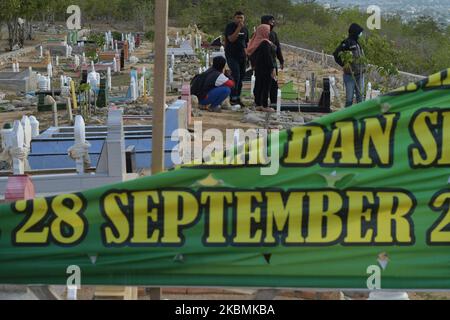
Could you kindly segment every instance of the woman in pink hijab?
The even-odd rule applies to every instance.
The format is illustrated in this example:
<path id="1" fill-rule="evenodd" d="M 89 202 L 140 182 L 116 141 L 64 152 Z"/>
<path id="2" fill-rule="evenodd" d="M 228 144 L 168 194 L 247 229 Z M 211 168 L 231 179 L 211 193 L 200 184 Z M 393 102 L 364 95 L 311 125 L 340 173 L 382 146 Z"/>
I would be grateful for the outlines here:
<path id="1" fill-rule="evenodd" d="M 249 57 L 255 73 L 256 80 L 254 92 L 256 109 L 259 111 L 274 112 L 274 109 L 269 107 L 269 98 L 272 78 L 276 79 L 276 46 L 269 40 L 270 36 L 270 26 L 266 24 L 262 24 L 257 28 L 255 33 L 250 41 L 246 52 Z"/>

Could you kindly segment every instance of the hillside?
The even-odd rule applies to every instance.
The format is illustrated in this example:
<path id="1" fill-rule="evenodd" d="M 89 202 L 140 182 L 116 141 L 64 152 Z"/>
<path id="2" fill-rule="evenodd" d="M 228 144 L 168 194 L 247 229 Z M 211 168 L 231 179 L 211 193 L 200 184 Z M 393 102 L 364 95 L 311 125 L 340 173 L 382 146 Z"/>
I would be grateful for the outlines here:
<path id="1" fill-rule="evenodd" d="M 279 38 L 284 42 L 317 51 L 324 51 L 331 54 L 339 44 L 347 36 L 348 26 L 354 21 L 365 27 L 368 15 L 355 8 L 351 8 L 339 10 L 329 10 L 318 4 L 312 3 L 293 4 L 288 0 L 271 1 L 253 1 L 249 0 L 239 1 L 220 0 L 214 1 L 187 1 L 173 0 L 171 4 L 171 16 L 181 25 L 198 24 L 204 31 L 215 34 L 221 34 L 226 24 L 237 9 L 241 9 L 246 13 L 248 26 L 251 31 L 258 24 L 262 15 L 270 13 L 277 17 Z M 446 28 L 440 26 L 438 22 L 429 17 L 420 17 L 406 23 L 398 16 L 384 17 L 382 21 L 382 30 L 366 31 L 363 42 L 369 63 L 383 67 L 391 73 L 394 69 L 421 75 L 428 75 L 444 69 L 450 66 L 450 26 Z M 211 12 L 211 7 L 222 8 Z"/>

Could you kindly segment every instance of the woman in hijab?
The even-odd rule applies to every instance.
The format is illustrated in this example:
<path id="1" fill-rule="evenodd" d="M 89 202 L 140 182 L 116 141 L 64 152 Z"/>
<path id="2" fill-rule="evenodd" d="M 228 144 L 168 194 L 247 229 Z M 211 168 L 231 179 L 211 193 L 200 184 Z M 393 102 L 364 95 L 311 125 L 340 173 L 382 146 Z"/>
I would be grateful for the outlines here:
<path id="1" fill-rule="evenodd" d="M 246 51 L 250 59 L 252 66 L 255 71 L 255 77 L 256 79 L 254 92 L 255 100 L 255 104 L 258 111 L 273 112 L 275 110 L 269 107 L 269 98 L 272 80 L 272 79 L 276 79 L 276 46 L 269 40 L 270 32 L 270 25 L 264 24 L 258 27 L 250 42 Z"/>

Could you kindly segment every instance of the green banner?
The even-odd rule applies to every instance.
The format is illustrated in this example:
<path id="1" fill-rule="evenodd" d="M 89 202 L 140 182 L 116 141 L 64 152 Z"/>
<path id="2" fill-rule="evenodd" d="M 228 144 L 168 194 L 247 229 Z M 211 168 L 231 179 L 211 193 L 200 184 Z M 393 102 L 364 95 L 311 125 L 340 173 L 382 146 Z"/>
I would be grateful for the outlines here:
<path id="1" fill-rule="evenodd" d="M 367 289 L 370 281 L 379 277 L 382 289 L 450 289 L 450 120 L 450 69 L 386 95 L 319 119 L 315 122 L 279 134 L 279 140 L 271 138 L 271 145 L 279 154 L 279 169 L 276 175 L 261 175 L 261 165 L 202 165 L 185 167 L 151 177 L 80 193 L 0 206 L 0 284 L 66 284 L 69 266 L 79 266 L 82 285 L 212 286 Z"/>

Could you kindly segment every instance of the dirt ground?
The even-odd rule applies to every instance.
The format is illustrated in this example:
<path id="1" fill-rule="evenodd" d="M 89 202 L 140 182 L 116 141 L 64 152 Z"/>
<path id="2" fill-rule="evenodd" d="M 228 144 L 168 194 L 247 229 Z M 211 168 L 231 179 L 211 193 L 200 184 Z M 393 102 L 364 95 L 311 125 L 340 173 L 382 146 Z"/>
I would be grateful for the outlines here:
<path id="1" fill-rule="evenodd" d="M 352 292 L 348 291 L 338 292 L 291 290 L 262 290 L 238 288 L 218 289 L 186 288 L 164 288 L 162 291 L 161 300 L 188 300 L 192 301 L 211 300 L 236 301 L 276 300 L 367 300 L 370 295 L 366 292 Z M 0 290 L 0 300 L 22 299 L 29 300 L 35 300 L 36 296 L 25 287 L 11 286 L 3 286 Z M 422 301 L 425 300 L 450 300 L 450 293 L 442 292 L 429 293 L 423 292 L 408 292 L 409 299 Z M 77 293 L 77 300 L 102 300 L 106 299 L 121 300 L 121 298 L 105 297 L 99 297 L 95 295 L 96 291 L 96 287 L 90 286 L 83 286 Z M 62 300 L 67 299 L 67 289 L 62 286 L 53 286 L 49 288 L 56 298 Z M 143 288 L 138 288 L 138 300 L 151 300 L 149 293 Z"/>

